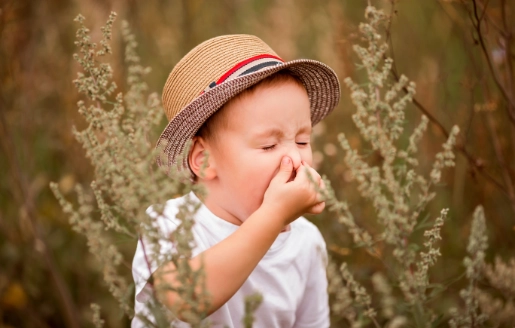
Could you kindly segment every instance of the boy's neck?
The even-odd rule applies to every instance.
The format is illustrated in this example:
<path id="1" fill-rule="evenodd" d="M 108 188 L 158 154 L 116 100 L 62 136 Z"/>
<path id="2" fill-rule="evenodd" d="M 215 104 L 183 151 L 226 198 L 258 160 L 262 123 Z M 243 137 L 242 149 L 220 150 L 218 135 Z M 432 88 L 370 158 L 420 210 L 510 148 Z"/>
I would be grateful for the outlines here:
<path id="1" fill-rule="evenodd" d="M 210 212 L 219 218 L 223 220 L 233 224 L 239 226 L 244 222 L 246 218 L 239 218 L 236 214 L 229 211 L 222 205 L 220 201 L 217 201 L 216 192 L 211 189 L 209 185 L 200 181 L 196 182 L 201 185 L 205 191 L 203 196 L 199 198 L 199 194 L 195 193 L 197 197 L 207 208 Z"/>
<path id="2" fill-rule="evenodd" d="M 239 226 L 244 222 L 246 218 L 242 220 L 235 215 L 226 210 L 217 203 L 213 198 L 214 197 L 209 197 L 209 191 L 206 196 L 202 199 L 196 195 L 203 203 L 210 212 L 219 218 L 223 220 L 233 224 Z M 290 226 L 289 224 L 283 228 L 280 232 L 285 232 L 290 230 Z"/>
<path id="3" fill-rule="evenodd" d="M 206 207 L 216 216 L 230 223 L 240 226 L 244 221 L 244 219 L 242 220 L 235 215 L 226 210 L 222 207 L 211 197 L 210 198 L 209 194 L 204 198 L 203 202 Z"/>

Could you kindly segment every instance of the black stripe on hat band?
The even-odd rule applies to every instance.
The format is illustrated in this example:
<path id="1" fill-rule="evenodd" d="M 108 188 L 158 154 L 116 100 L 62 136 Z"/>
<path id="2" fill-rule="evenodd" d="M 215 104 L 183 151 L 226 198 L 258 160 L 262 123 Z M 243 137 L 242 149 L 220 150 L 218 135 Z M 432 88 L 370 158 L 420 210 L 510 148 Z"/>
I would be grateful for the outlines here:
<path id="1" fill-rule="evenodd" d="M 281 63 L 276 61 L 275 61 L 271 61 L 269 62 L 265 62 L 254 66 L 248 69 L 239 75 L 237 76 L 241 76 L 246 75 L 259 70 L 266 67 L 273 66 L 274 66 Z"/>
<path id="2" fill-rule="evenodd" d="M 251 67 L 252 63 L 247 64 L 246 67 L 250 66 L 250 67 L 238 75 L 234 75 L 238 72 L 237 71 L 232 74 L 225 79 L 221 83 L 228 80 L 236 77 L 240 77 L 260 70 L 267 67 L 275 66 L 283 63 L 278 61 L 272 60 L 273 61 L 268 61 L 259 63 L 252 66 Z M 202 93 L 206 92 L 212 89 L 218 85 L 216 81 L 213 81 L 206 87 Z M 244 68 L 240 68 L 240 71 L 245 68 L 243 67 Z"/>

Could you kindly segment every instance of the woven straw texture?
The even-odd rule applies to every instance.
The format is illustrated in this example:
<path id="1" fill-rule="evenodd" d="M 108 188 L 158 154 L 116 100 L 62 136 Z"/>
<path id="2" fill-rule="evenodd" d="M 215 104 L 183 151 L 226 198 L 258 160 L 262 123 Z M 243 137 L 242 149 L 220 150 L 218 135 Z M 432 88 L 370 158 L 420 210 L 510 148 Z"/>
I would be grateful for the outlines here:
<path id="1" fill-rule="evenodd" d="M 241 61 L 257 55 L 266 54 L 277 56 L 265 43 L 256 37 L 244 35 L 231 35 L 211 39 L 201 44 L 188 53 L 172 70 L 163 90 L 163 103 L 167 116 L 170 121 L 158 140 L 157 147 L 162 147 L 165 158 L 158 158 L 158 164 L 170 166 L 175 165 L 180 169 L 188 168 L 186 156 L 178 163 L 178 157 L 184 149 L 187 141 L 191 139 L 206 120 L 229 100 L 239 93 L 269 76 L 281 70 L 288 70 L 302 81 L 307 91 L 311 107 L 311 118 L 313 126 L 333 110 L 340 98 L 340 87 L 338 79 L 333 70 L 323 63 L 307 59 L 301 59 L 283 63 L 226 81 L 203 93 L 202 92 L 210 83 L 216 80 Z"/>
<path id="2" fill-rule="evenodd" d="M 165 84 L 162 97 L 164 107 L 168 120 L 175 116 L 182 109 L 202 92 L 211 82 L 215 81 L 236 64 L 248 58 L 263 54 L 268 54 L 277 55 L 270 47 L 257 37 L 250 35 L 227 35 L 211 39 L 200 44 L 183 57 L 172 70 Z"/>

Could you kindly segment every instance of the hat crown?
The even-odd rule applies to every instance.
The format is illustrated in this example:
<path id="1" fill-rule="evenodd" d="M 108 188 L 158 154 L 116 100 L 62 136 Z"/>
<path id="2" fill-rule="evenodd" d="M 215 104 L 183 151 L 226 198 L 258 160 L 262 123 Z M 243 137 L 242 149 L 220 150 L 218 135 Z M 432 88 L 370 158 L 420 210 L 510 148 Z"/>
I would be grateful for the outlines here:
<path id="1" fill-rule="evenodd" d="M 169 75 L 164 87 L 162 98 L 163 106 L 169 121 L 174 117 L 187 105 L 197 97 L 213 82 L 217 80 L 237 64 L 250 58 L 261 55 L 267 55 L 278 56 L 267 44 L 256 36 L 248 35 L 224 35 L 207 40 L 195 47 L 182 58 L 175 66 Z"/>

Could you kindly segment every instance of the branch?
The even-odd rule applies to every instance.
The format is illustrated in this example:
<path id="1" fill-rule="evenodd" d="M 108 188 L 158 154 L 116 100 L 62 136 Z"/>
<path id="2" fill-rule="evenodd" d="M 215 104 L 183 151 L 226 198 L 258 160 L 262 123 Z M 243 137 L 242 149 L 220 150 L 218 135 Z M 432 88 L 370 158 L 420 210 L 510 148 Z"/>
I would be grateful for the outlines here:
<path id="1" fill-rule="evenodd" d="M 507 188 L 508 196 L 511 202 L 511 206 L 515 214 L 515 191 L 511 177 L 508 168 L 506 161 L 503 154 L 500 142 L 496 133 L 495 132 L 495 128 L 490 113 L 485 113 L 486 117 L 486 124 L 492 140 L 493 148 L 500 166 L 505 185 Z"/>
<path id="2" fill-rule="evenodd" d="M 487 14 L 486 8 L 490 2 L 488 0 L 487 2 L 482 8 L 483 12 L 482 16 L 484 16 L 486 21 L 493 26 L 496 31 L 505 37 L 506 37 L 506 34 L 505 33 L 507 30 L 505 26 L 504 27 L 500 26 L 498 21 Z M 503 7 L 504 5 L 504 1 L 506 0 L 502 0 L 503 2 Z M 479 5 L 482 5 L 480 2 Z"/>
<path id="3" fill-rule="evenodd" d="M 505 42 L 505 46 L 504 44 L 505 49 L 507 69 L 507 75 L 508 85 L 509 91 L 513 93 L 514 89 L 513 88 L 513 64 L 511 60 L 511 55 L 512 34 L 508 26 L 508 21 L 506 15 L 507 15 L 506 4 L 506 0 L 502 0 L 501 8 L 502 14 L 503 25 L 504 29 L 501 33 L 503 35 Z"/>
<path id="4" fill-rule="evenodd" d="M 507 196 L 511 199 L 509 192 L 505 189 L 503 185 L 487 172 L 484 169 L 484 162 L 470 153 L 466 148 L 465 142 L 463 137 L 461 137 L 460 143 L 457 143 L 454 148 L 457 152 L 462 154 L 467 160 L 474 171 L 480 173 L 485 179 L 491 183 Z M 449 133 L 440 121 L 422 104 L 414 97 L 412 101 L 415 106 L 428 118 L 431 123 L 435 125 L 443 136 L 448 140 Z M 386 33 L 390 47 L 391 57 L 394 58 L 394 52 L 391 37 L 391 24 L 389 24 Z M 396 66 L 396 62 L 394 59 L 391 71 L 393 78 L 397 83 L 400 79 Z M 405 94 L 409 93 L 406 87 L 402 89 Z M 394 12 L 393 5 L 394 7 L 394 1 L 391 2 L 392 7 L 391 12 Z M 386 55 L 383 55 L 384 59 L 386 59 Z"/>
<path id="5" fill-rule="evenodd" d="M 483 53 L 486 59 L 487 64 L 490 71 L 492 75 L 494 81 L 500 91 L 502 95 L 508 103 L 507 112 L 511 121 L 515 126 L 515 103 L 506 89 L 499 79 L 491 61 L 488 51 L 486 47 L 485 41 L 481 32 L 481 25 L 482 19 L 484 15 L 479 16 L 478 11 L 476 0 L 472 0 L 473 7 L 473 11 L 475 22 L 472 18 L 472 23 L 477 32 L 478 40 L 480 44 Z M 483 13 L 486 12 L 488 3 L 484 7 Z"/>
<path id="6" fill-rule="evenodd" d="M 462 153 L 468 161 L 471 166 L 478 172 L 482 175 L 490 182 L 499 189 L 507 196 L 509 197 L 509 193 L 504 187 L 504 186 L 488 173 L 489 172 L 484 171 L 484 163 L 481 159 L 476 157 L 469 152 L 466 147 L 462 137 L 461 142 L 456 144 L 454 148 L 456 152 Z M 413 98 L 413 104 L 438 128 L 441 133 L 446 139 L 449 137 L 449 133 L 442 123 L 437 120 L 426 107 L 419 102 L 416 98 Z M 394 67 L 392 67 L 392 74 L 395 80 L 395 81 L 399 81 L 399 76 Z M 407 95 L 408 91 L 407 88 L 403 88 L 403 90 Z"/>

